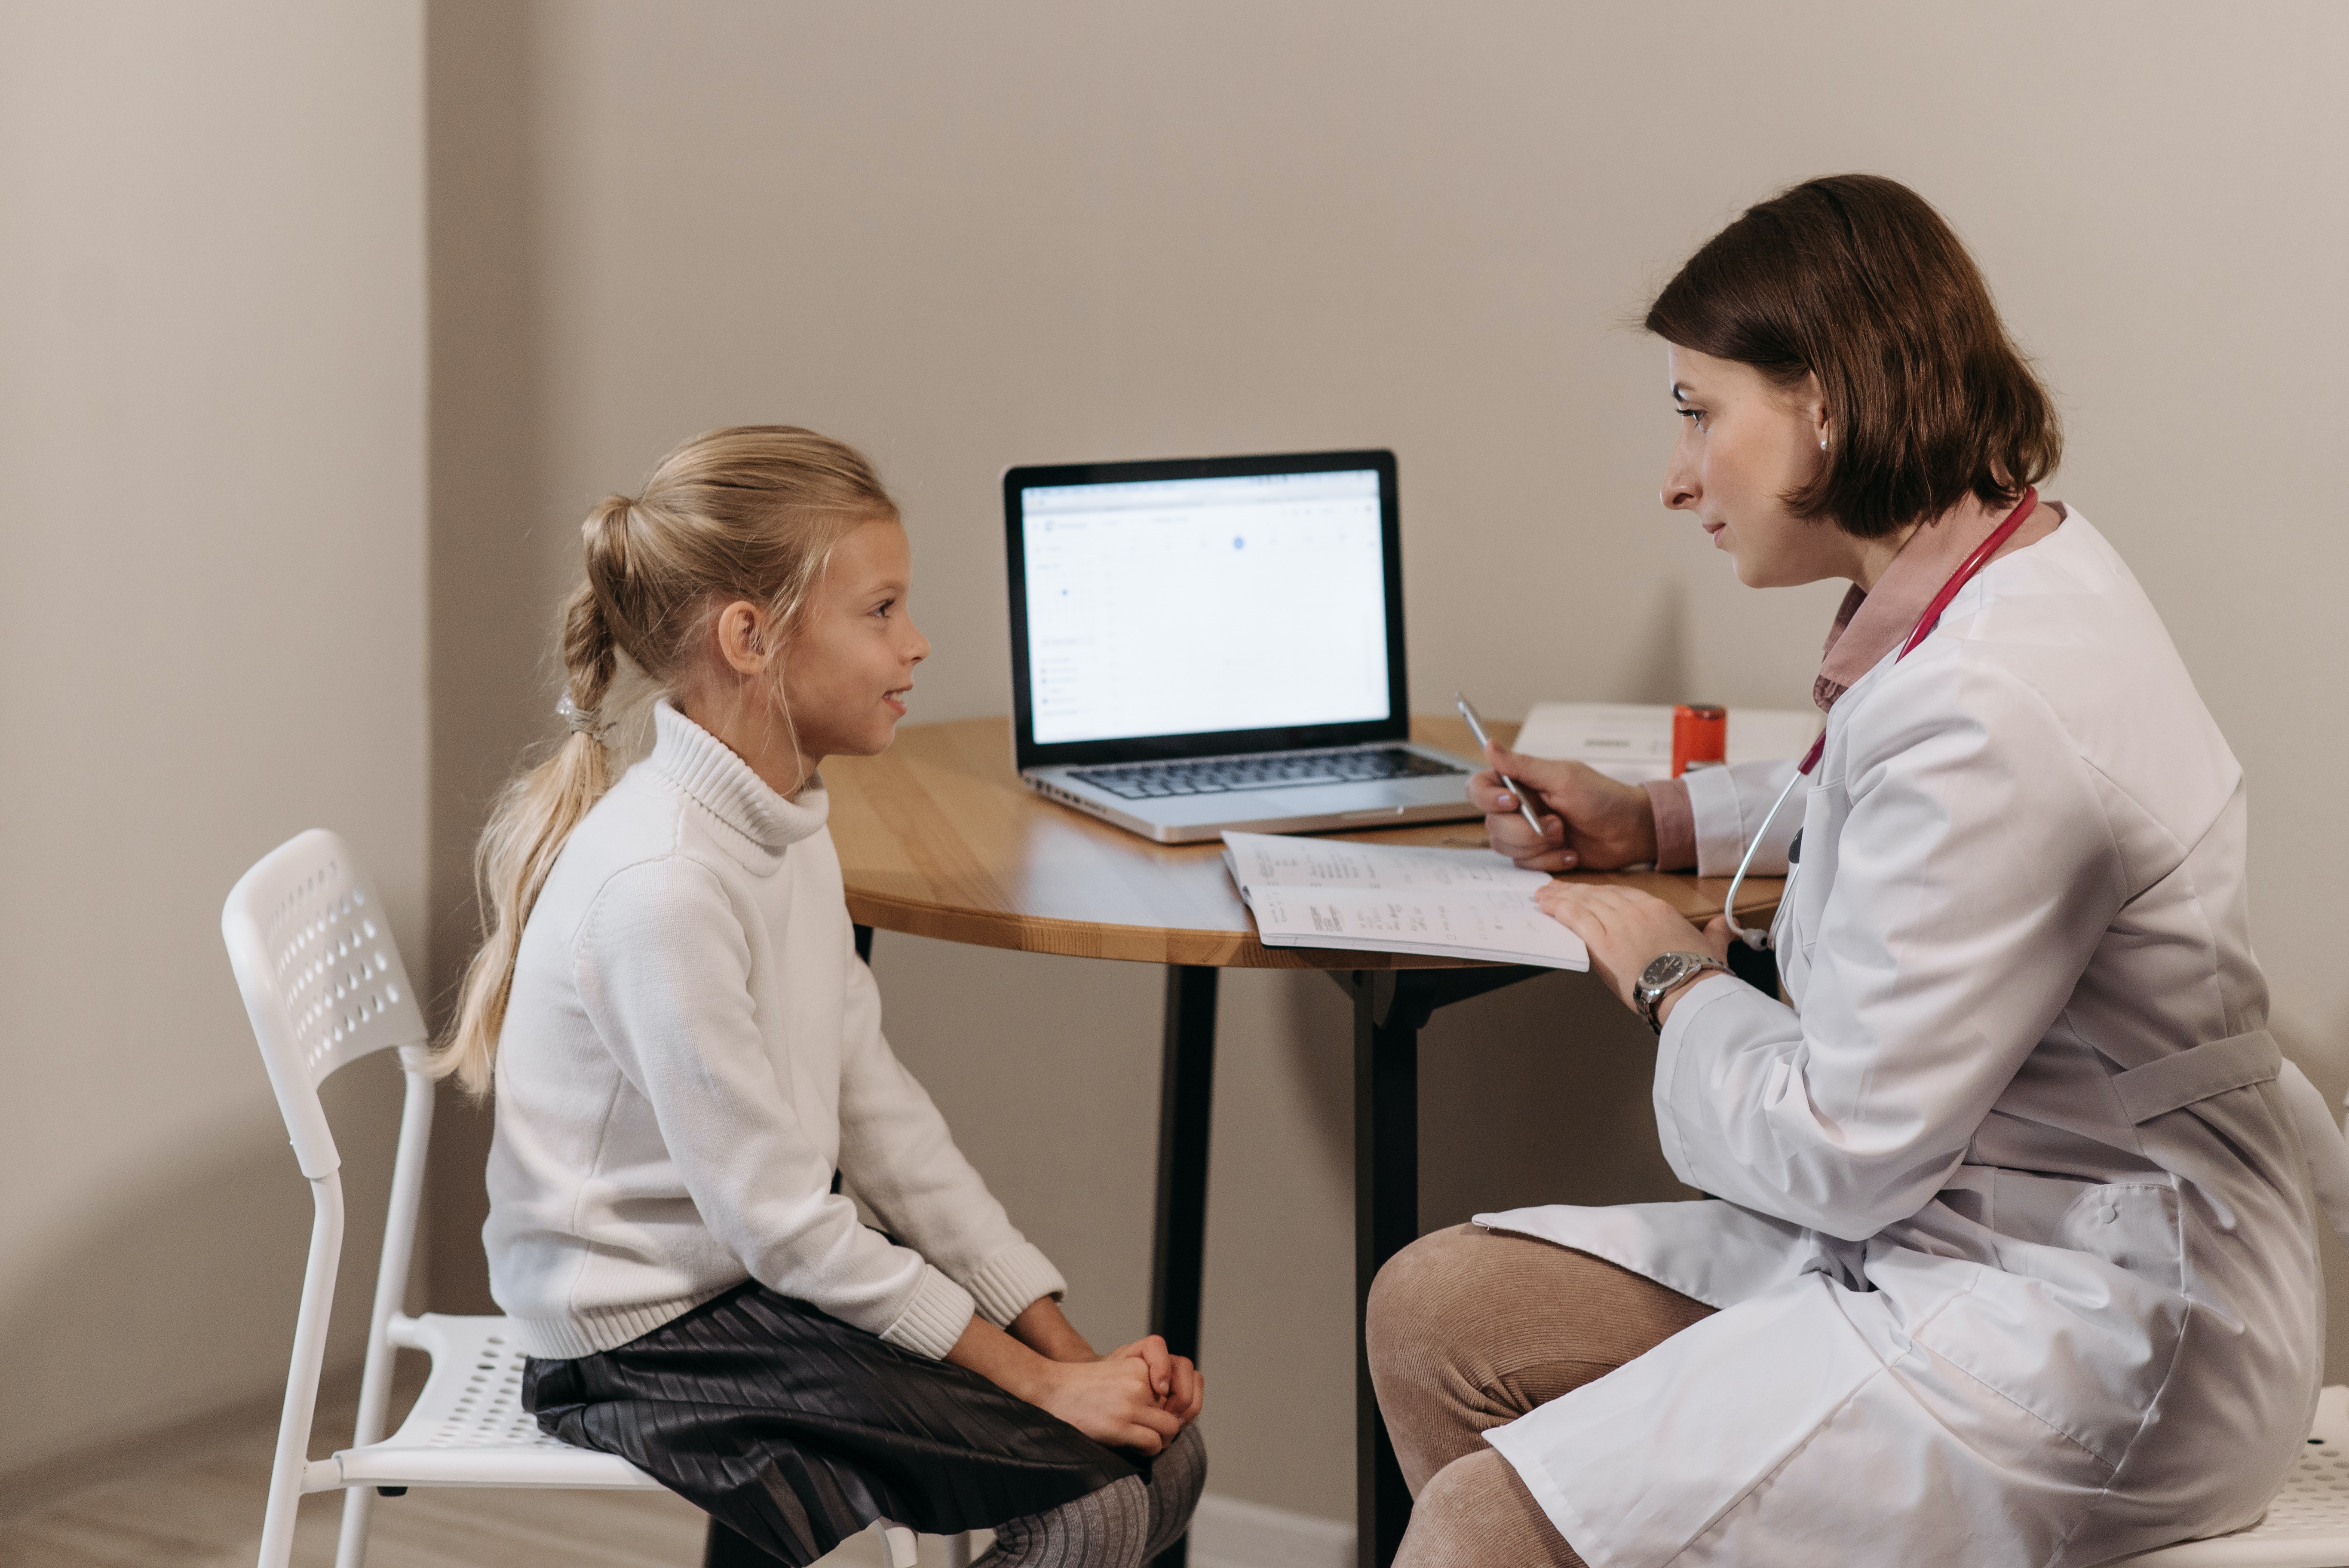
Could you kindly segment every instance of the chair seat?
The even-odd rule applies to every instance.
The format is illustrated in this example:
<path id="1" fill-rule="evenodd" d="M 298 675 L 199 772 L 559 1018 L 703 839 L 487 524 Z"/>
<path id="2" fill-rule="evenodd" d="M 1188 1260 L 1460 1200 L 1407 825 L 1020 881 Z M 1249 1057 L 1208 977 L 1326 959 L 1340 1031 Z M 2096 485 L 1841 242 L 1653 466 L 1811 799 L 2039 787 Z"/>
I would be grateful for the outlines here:
<path id="1" fill-rule="evenodd" d="M 543 1433 L 519 1403 L 525 1357 L 506 1317 L 429 1315 L 392 1321 L 393 1343 L 426 1351 L 431 1357 L 430 1376 L 415 1407 L 397 1432 L 381 1442 L 334 1454 L 345 1486 L 515 1487 L 662 1490 L 659 1482 L 618 1457 L 574 1447 Z"/>
<path id="2" fill-rule="evenodd" d="M 2252 1527 L 2231 1534 L 2185 1542 L 2125 1559 L 2110 1568 L 2349 1568 L 2349 1387 L 2323 1388 L 2307 1444 L 2284 1479 L 2263 1518 Z"/>

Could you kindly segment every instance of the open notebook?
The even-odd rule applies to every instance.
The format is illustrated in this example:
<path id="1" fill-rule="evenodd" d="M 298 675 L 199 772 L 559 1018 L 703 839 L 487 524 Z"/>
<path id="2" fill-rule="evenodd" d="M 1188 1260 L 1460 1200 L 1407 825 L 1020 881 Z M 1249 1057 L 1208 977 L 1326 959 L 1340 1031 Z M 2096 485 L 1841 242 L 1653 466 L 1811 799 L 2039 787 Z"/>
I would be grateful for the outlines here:
<path id="1" fill-rule="evenodd" d="M 1424 954 L 1588 971 L 1588 955 L 1580 939 L 1539 909 L 1534 892 L 1551 880 L 1547 872 L 1521 870 L 1493 851 L 1361 844 L 1325 839 L 1226 831 L 1224 859 L 1265 944 Z"/>

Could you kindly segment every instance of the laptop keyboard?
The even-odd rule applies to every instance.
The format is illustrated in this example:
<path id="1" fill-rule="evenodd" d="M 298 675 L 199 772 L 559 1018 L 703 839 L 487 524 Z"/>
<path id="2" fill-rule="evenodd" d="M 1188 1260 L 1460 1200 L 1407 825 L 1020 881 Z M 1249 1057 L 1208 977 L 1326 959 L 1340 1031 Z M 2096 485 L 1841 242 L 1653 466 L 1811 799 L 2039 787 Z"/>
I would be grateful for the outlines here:
<path id="1" fill-rule="evenodd" d="M 1244 790 L 1469 773 L 1469 768 L 1443 762 L 1400 747 L 1328 753 L 1284 754 L 1072 769 L 1072 776 L 1128 799 L 1233 792 Z"/>

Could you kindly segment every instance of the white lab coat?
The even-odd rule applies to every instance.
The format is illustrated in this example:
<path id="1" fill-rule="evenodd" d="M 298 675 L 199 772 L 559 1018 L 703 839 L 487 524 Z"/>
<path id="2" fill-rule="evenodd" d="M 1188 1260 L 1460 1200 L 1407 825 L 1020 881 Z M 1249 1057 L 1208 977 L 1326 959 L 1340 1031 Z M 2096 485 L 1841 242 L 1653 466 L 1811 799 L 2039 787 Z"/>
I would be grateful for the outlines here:
<path id="1" fill-rule="evenodd" d="M 2321 1379 L 2323 1309 L 2310 1182 L 2349 1192 L 2349 1158 L 2320 1099 L 2266 1034 L 2267 989 L 2249 944 L 2242 775 L 2141 588 L 2106 540 L 2075 511 L 2050 536 L 1985 568 L 1905 662 L 1889 655 L 1837 702 L 1802 814 L 1801 859 L 1774 931 L 1788 1006 L 1732 977 L 1710 977 L 1683 993 L 1661 1039 L 1652 1095 L 1664 1153 L 1678 1175 L 1714 1201 L 1483 1214 L 1478 1222 L 1592 1252 L 1723 1310 L 1626 1367 L 1488 1434 L 1578 1553 L 1595 1565 L 2082 1564 L 2254 1522 L 2303 1439 Z M 1785 763 L 1694 776 L 1700 851 L 1737 852 L 1790 771 Z"/>

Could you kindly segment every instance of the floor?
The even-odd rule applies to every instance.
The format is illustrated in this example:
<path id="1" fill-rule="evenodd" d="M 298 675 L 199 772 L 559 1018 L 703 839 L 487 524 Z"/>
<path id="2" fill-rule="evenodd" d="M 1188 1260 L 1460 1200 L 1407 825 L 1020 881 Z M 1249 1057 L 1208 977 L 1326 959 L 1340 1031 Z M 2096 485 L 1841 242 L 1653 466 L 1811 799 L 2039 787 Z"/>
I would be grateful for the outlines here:
<path id="1" fill-rule="evenodd" d="M 0 1519 L 0 1564 L 7 1568 L 252 1568 L 256 1557 L 274 1432 L 274 1415 L 259 1412 L 222 1426 L 185 1458 L 151 1465 L 138 1478 L 94 1481 Z M 698 1568 L 705 1522 L 698 1510 L 667 1493 L 420 1490 L 376 1504 L 367 1568 Z M 342 1508 L 341 1493 L 324 1493 L 303 1500 L 293 1561 L 301 1568 L 332 1564 Z M 867 1533 L 824 1559 L 823 1568 L 881 1568 L 879 1542 Z M 315 1454 L 333 1446 L 326 1435 L 350 1430 L 352 1399 L 347 1395 L 320 1407 Z M 941 1562 L 939 1542 L 925 1541 L 924 1564 Z"/>

